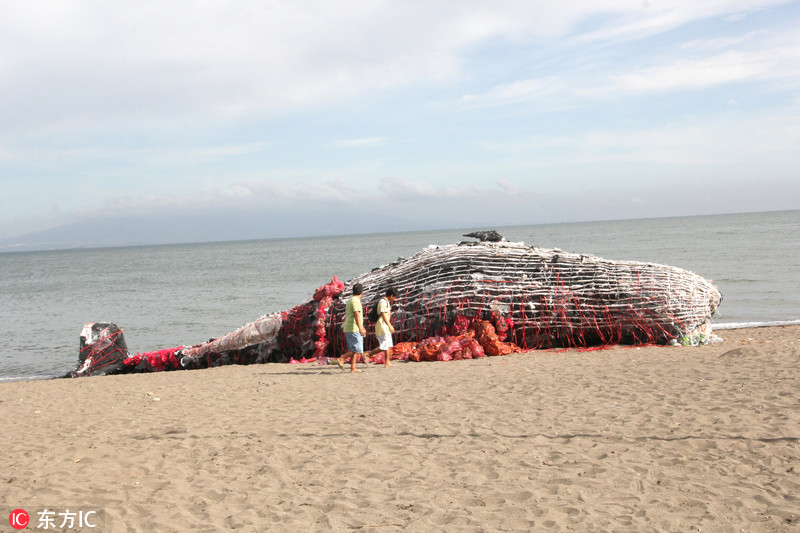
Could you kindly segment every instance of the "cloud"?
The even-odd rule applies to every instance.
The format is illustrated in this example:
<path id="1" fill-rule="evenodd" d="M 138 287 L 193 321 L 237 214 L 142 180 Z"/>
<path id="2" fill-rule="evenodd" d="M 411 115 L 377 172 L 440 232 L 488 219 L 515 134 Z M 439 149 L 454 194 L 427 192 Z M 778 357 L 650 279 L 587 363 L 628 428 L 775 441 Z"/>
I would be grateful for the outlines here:
<path id="1" fill-rule="evenodd" d="M 547 76 L 542 78 L 521 80 L 495 86 L 488 93 L 464 95 L 461 99 L 462 103 L 472 106 L 496 106 L 516 104 L 527 102 L 539 102 L 543 101 L 550 102 L 563 100 L 562 96 L 567 87 L 565 79 L 555 76 Z"/>
<path id="2" fill-rule="evenodd" d="M 523 104 L 526 108 L 548 112 L 588 106 L 599 102 L 616 101 L 631 96 L 707 89 L 728 84 L 748 82 L 775 82 L 797 87 L 800 76 L 800 36 L 793 36 L 776 45 L 769 34 L 764 32 L 751 32 L 746 37 L 694 40 L 680 45 L 658 56 L 647 58 L 648 66 L 622 65 L 613 67 L 588 65 L 580 69 L 499 84 L 482 93 L 461 96 L 460 103 L 467 106 L 510 106 Z M 737 48 L 746 44 L 747 48 Z"/>
<path id="3" fill-rule="evenodd" d="M 423 198 L 433 198 L 441 195 L 434 186 L 427 182 L 421 182 L 413 181 L 401 178 L 392 178 L 386 177 L 381 180 L 380 185 L 380 189 L 386 196 L 397 200 L 408 201 L 414 201 Z"/>
<path id="4" fill-rule="evenodd" d="M 643 9 L 636 3 L 617 1 L 532 4 L 520 0 L 489 5 L 472 1 L 445 5 L 427 2 L 347 2 L 261 3 L 219 2 L 202 4 L 178 0 L 167 3 L 149 0 L 126 4 L 102 2 L 4 2 L 0 8 L 0 85 L 6 103 L 0 107 L 8 128 L 8 117 L 51 122 L 85 119 L 100 121 L 110 117 L 157 116 L 181 117 L 199 110 L 214 115 L 242 117 L 253 113 L 280 114 L 303 108 L 314 108 L 367 92 L 422 82 L 453 80 L 464 75 L 463 57 L 466 51 L 496 38 L 515 43 L 546 41 L 573 34 L 595 41 L 664 30 L 695 19 L 742 10 L 760 9 L 780 2 L 755 0 L 701 2 L 673 1 L 657 9 Z M 508 85 L 498 97 L 531 94 L 543 80 L 530 80 Z M 591 32 L 576 31 L 584 20 L 596 20 L 602 29 Z"/>
<path id="5" fill-rule="evenodd" d="M 380 180 L 379 191 L 386 201 L 412 202 L 432 200 L 442 201 L 449 200 L 456 200 L 479 199 L 501 195 L 528 194 L 530 193 L 518 185 L 508 180 L 502 179 L 489 186 L 463 185 L 433 185 L 429 182 L 395 177 L 386 177 Z"/>
<path id="6" fill-rule="evenodd" d="M 564 135 L 539 134 L 527 138 L 508 141 L 491 140 L 480 144 L 481 149 L 503 154 L 517 165 L 531 170 L 555 166 L 563 170 L 592 164 L 595 175 L 599 175 L 600 169 L 622 163 L 635 163 L 672 168 L 684 166 L 705 167 L 716 170 L 743 165 L 756 160 L 761 165 L 781 167 L 780 174 L 787 176 L 798 169 L 798 162 L 793 147 L 800 136 L 800 108 L 789 111 L 783 108 L 773 113 L 764 113 L 751 116 L 742 116 L 736 112 L 709 120 L 705 116 L 676 118 L 670 122 L 647 127 L 639 126 L 596 129 Z M 624 176 L 620 174 L 608 187 L 619 188 Z M 566 187 L 570 184 L 566 180 L 559 182 L 559 186 Z"/>
<path id="7" fill-rule="evenodd" d="M 722 50 L 744 45 L 752 41 L 756 38 L 763 38 L 769 34 L 764 31 L 753 31 L 741 36 L 725 36 L 710 38 L 693 39 L 680 45 L 679 49 L 688 51 L 701 50 Z"/>
<path id="8" fill-rule="evenodd" d="M 377 187 L 364 189 L 345 182 L 334 181 L 290 184 L 273 180 L 234 184 L 221 188 L 211 188 L 206 191 L 172 195 L 155 195 L 151 194 L 116 196 L 96 205 L 86 205 L 71 212 L 72 218 L 94 218 L 113 214 L 126 215 L 154 212 L 239 208 L 244 209 L 278 209 L 301 212 L 312 211 L 322 205 L 361 207 L 368 205 L 383 205 L 387 203 L 404 203 L 433 200 L 437 201 L 479 199 L 495 196 L 522 195 L 529 194 L 524 188 L 508 180 L 499 180 L 489 187 L 447 185 L 435 186 L 428 182 L 401 178 L 384 177 L 380 180 Z"/>
<path id="9" fill-rule="evenodd" d="M 389 139 L 386 137 L 370 137 L 372 138 L 352 139 L 348 139 L 338 140 L 331 143 L 334 148 L 347 148 L 370 147 L 379 146 L 385 144 Z"/>
<path id="10" fill-rule="evenodd" d="M 253 197 L 253 191 L 249 187 L 241 185 L 234 185 L 220 191 L 220 197 L 224 198 L 241 199 L 245 199 Z"/>
<path id="11" fill-rule="evenodd" d="M 508 180 L 502 179 L 497 181 L 497 185 L 498 189 L 504 193 L 512 195 L 516 195 L 525 192 L 523 189 L 516 184 Z"/>
<path id="12" fill-rule="evenodd" d="M 229 210 L 251 211 L 264 209 L 302 213 L 317 210 L 322 206 L 356 206 L 365 202 L 378 203 L 375 191 L 362 191 L 345 182 L 332 181 L 326 182 L 295 182 L 276 180 L 255 181 L 235 183 L 223 186 L 210 186 L 201 190 L 190 189 L 183 193 L 169 194 L 128 194 L 99 199 L 88 198 L 85 204 L 68 212 L 70 221 L 117 216 L 132 216 L 166 214 L 183 214 Z"/>
<path id="13" fill-rule="evenodd" d="M 783 75 L 776 70 L 780 60 L 771 53 L 750 53 L 729 52 L 715 56 L 692 60 L 677 61 L 668 64 L 640 69 L 618 77 L 619 88 L 631 93 L 652 92 L 663 92 L 686 89 L 700 89 L 727 83 L 737 82 L 769 76 Z"/>
<path id="14" fill-rule="evenodd" d="M 615 43 L 640 40 L 655 35 L 664 33 L 690 23 L 721 16 L 731 19 L 731 13 L 735 13 L 739 19 L 745 18 L 752 13 L 791 3 L 791 0 L 711 0 L 703 2 L 691 2 L 679 0 L 655 3 L 645 2 L 640 9 L 635 8 L 635 3 L 622 2 L 616 5 L 612 2 L 602 5 L 598 4 L 593 15 L 606 14 L 607 24 L 597 24 L 596 29 L 577 33 L 571 37 L 572 44 L 603 43 Z"/>
<path id="15" fill-rule="evenodd" d="M 104 117 L 167 113 L 175 118 L 197 111 L 226 116 L 243 116 L 249 113 L 283 113 L 309 105 L 314 107 L 371 90 L 403 84 L 422 78 L 441 79 L 457 71 L 455 49 L 496 28 L 471 27 L 468 12 L 459 9 L 453 18 L 430 17 L 432 9 L 423 4 L 397 5 L 355 1 L 351 2 L 260 3 L 220 2 L 202 5 L 178 0 L 167 4 L 146 0 L 132 4 L 110 4 L 102 2 L 43 2 L 32 5 L 3 3 L 0 7 L 0 67 L 2 92 L 20 104 L 33 97 L 39 105 L 32 110 L 39 120 L 56 121 L 81 116 L 99 120 Z"/>
<path id="16" fill-rule="evenodd" d="M 211 159 L 220 159 L 249 154 L 261 151 L 269 145 L 265 142 L 251 142 L 249 143 L 221 145 L 189 150 L 184 153 L 185 157 Z"/>

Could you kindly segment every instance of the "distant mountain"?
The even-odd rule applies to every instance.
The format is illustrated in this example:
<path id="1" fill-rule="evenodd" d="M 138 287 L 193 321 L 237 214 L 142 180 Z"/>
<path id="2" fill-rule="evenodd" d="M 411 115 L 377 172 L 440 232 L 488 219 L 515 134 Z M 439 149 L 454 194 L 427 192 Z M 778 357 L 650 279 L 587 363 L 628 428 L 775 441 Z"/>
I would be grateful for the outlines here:
<path id="1" fill-rule="evenodd" d="M 329 209 L 324 212 L 303 213 L 291 212 L 239 212 L 231 211 L 186 215 L 167 214 L 162 216 L 114 217 L 80 221 L 59 227 L 0 240 L 0 252 L 68 249 L 243 240 L 271 238 L 407 231 L 424 229 L 415 221 L 368 212 L 364 212 L 354 217 L 350 211 Z"/>

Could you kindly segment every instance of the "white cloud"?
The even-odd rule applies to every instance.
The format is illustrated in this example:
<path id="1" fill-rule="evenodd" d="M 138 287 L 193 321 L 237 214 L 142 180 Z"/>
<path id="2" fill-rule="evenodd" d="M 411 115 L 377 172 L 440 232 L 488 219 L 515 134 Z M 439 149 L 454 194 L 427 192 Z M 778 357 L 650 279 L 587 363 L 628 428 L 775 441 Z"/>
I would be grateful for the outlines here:
<path id="1" fill-rule="evenodd" d="M 581 71 L 521 80 L 498 85 L 483 93 L 463 96 L 459 103 L 471 106 L 499 106 L 525 104 L 526 108 L 549 112 L 591 105 L 604 101 L 617 100 L 630 96 L 652 93 L 670 93 L 692 90 L 700 90 L 728 84 L 746 82 L 769 82 L 798 87 L 800 78 L 800 33 L 790 41 L 776 47 L 772 42 L 749 42 L 750 48 L 746 50 L 731 50 L 719 53 L 717 47 L 720 43 L 711 44 L 694 41 L 690 48 L 696 49 L 694 56 L 674 52 L 654 58 L 648 58 L 648 67 L 619 67 L 610 69 Z"/>
<path id="2" fill-rule="evenodd" d="M 515 81 L 511 83 L 503 84 L 493 87 L 488 93 L 466 95 L 461 98 L 462 103 L 469 105 L 485 106 L 506 105 L 527 102 L 551 102 L 560 100 L 567 86 L 564 79 L 554 76 L 549 76 L 541 78 Z"/>
<path id="3" fill-rule="evenodd" d="M 709 38 L 694 39 L 680 45 L 680 49 L 689 51 L 700 50 L 723 50 L 743 45 L 753 41 L 756 37 L 761 38 L 767 36 L 767 32 L 762 31 L 750 32 L 742 36 L 728 36 Z"/>
<path id="4" fill-rule="evenodd" d="M 41 1 L 33 2 L 5 2 L 0 5 L 0 72 L 6 97 L 4 111 L 12 111 L 33 97 L 42 113 L 33 110 L 39 121 L 51 121 L 70 116 L 108 117 L 145 114 L 178 116 L 199 110 L 209 113 L 242 116 L 252 113 L 281 113 L 301 107 L 326 105 L 344 97 L 421 81 L 451 80 L 463 75 L 463 52 L 492 38 L 532 42 L 569 35 L 584 20 L 604 16 L 600 31 L 579 33 L 589 40 L 616 38 L 620 35 L 637 36 L 644 30 L 652 32 L 718 13 L 762 8 L 779 2 L 758 0 L 717 1 L 697 3 L 685 0 L 661 3 L 658 10 L 619 0 L 533 4 L 521 0 L 488 5 L 477 1 L 444 4 L 425 2 L 314 2 L 269 4 L 238 2 L 195 3 L 182 0 L 166 3 L 149 0 L 132 3 Z M 499 97 L 520 97 L 541 90 L 539 79 L 509 85 Z M 619 21 L 631 21 L 620 31 Z"/>
<path id="5" fill-rule="evenodd" d="M 225 145 L 213 146 L 186 151 L 184 156 L 189 157 L 209 159 L 219 159 L 248 154 L 261 151 L 268 146 L 268 143 L 262 142 L 247 143 L 232 145 Z"/>
<path id="6" fill-rule="evenodd" d="M 615 42 L 637 40 L 671 30 L 688 23 L 737 12 L 755 12 L 788 3 L 792 0 L 709 0 L 702 2 L 695 2 L 680 0 L 660 1 L 656 4 L 648 3 L 637 10 L 634 3 L 623 2 L 616 5 L 611 4 L 597 5 L 596 14 L 614 15 L 607 24 L 601 24 L 598 28 L 578 34 L 571 39 L 576 43 Z M 748 16 L 742 13 L 742 18 Z"/>
<path id="7" fill-rule="evenodd" d="M 497 181 L 497 186 L 499 190 L 507 194 L 515 195 L 524 192 L 517 184 L 505 179 L 501 179 Z"/>
<path id="8" fill-rule="evenodd" d="M 783 166 L 785 173 L 796 172 L 800 164 L 793 147 L 800 136 L 800 110 L 788 114 L 742 117 L 734 113 L 709 121 L 704 118 L 676 120 L 670 123 L 648 128 L 639 127 L 596 130 L 572 135 L 537 135 L 528 139 L 508 142 L 492 141 L 480 144 L 483 149 L 505 154 L 519 166 L 533 169 L 557 166 L 565 169 L 577 165 L 590 165 L 624 163 L 641 163 L 655 166 L 662 165 L 692 166 L 709 165 L 716 168 L 740 165 L 750 161 L 763 161 Z"/>
<path id="9" fill-rule="evenodd" d="M 224 198 L 243 199 L 249 198 L 253 197 L 253 191 L 249 187 L 242 185 L 233 185 L 225 189 L 220 192 L 220 196 Z"/>
<path id="10" fill-rule="evenodd" d="M 434 186 L 427 182 L 413 181 L 401 178 L 382 178 L 379 186 L 386 196 L 394 199 L 406 201 L 412 201 L 421 198 L 431 198 L 439 196 L 440 192 Z"/>
<path id="11" fill-rule="evenodd" d="M 410 202 L 422 200 L 451 200 L 484 198 L 490 196 L 522 194 L 530 194 L 516 184 L 506 179 L 497 180 L 493 185 L 486 186 L 466 185 L 433 185 L 429 182 L 403 178 L 387 177 L 380 181 L 379 190 L 382 196 L 389 200 L 395 200 L 403 202 Z"/>
<path id="12" fill-rule="evenodd" d="M 351 139 L 346 139 L 334 141 L 332 144 L 333 147 L 340 148 L 375 147 L 384 144 L 389 140 L 387 137 L 371 137 L 373 138 Z"/>
<path id="13" fill-rule="evenodd" d="M 630 92 L 662 92 L 686 89 L 700 89 L 727 83 L 743 81 L 762 77 L 770 73 L 774 73 L 779 60 L 771 54 L 727 52 L 716 56 L 693 60 L 677 61 L 673 63 L 638 70 L 619 77 L 620 87 Z"/>

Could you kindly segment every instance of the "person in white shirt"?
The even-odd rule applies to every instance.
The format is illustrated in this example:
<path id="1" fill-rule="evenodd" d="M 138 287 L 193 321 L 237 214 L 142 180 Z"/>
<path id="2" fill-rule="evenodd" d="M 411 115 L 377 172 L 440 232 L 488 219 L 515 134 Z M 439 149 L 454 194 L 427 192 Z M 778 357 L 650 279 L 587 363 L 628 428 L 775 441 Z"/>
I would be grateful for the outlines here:
<path id="1" fill-rule="evenodd" d="M 379 317 L 375 325 L 375 334 L 379 343 L 379 347 L 369 352 L 368 357 L 371 357 L 381 351 L 385 351 L 386 354 L 384 367 L 388 367 L 392 366 L 391 362 L 393 343 L 392 336 L 394 329 L 391 323 L 391 304 L 396 300 L 396 291 L 392 288 L 388 288 L 385 292 L 385 296 L 378 302 L 378 313 Z"/>

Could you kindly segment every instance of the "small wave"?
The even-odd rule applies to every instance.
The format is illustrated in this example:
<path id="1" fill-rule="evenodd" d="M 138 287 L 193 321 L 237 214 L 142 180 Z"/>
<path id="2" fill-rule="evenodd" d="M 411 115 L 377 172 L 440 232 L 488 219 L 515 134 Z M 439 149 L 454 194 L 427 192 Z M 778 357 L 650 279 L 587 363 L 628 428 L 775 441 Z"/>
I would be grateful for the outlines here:
<path id="1" fill-rule="evenodd" d="M 788 321 L 778 321 L 756 322 L 723 323 L 715 323 L 711 325 L 714 330 L 720 330 L 763 327 L 780 326 L 793 325 L 800 325 L 800 320 L 790 320 Z"/>
<path id="2" fill-rule="evenodd" d="M 44 380 L 53 379 L 59 377 L 55 375 L 33 375 L 29 376 L 0 376 L 0 383 L 21 381 Z"/>

